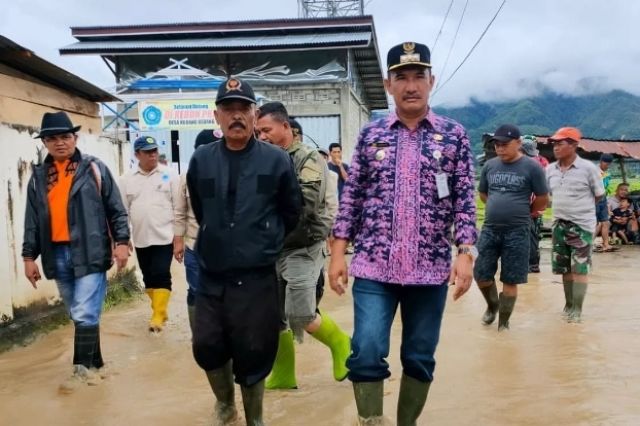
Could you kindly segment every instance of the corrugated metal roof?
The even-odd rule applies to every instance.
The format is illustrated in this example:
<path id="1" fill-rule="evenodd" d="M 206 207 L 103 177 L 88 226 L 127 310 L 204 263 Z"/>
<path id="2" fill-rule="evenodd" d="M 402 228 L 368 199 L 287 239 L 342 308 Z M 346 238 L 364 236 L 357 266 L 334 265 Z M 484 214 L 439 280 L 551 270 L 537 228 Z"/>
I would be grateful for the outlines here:
<path id="1" fill-rule="evenodd" d="M 340 26 L 349 27 L 356 25 L 373 25 L 373 18 L 369 15 L 333 18 L 320 18 L 306 19 L 292 18 L 261 20 L 206 22 L 166 23 L 111 26 L 95 26 L 71 27 L 72 35 L 79 39 L 91 37 L 118 36 L 137 34 L 178 33 L 208 31 L 206 32 L 219 31 L 260 30 L 274 29 L 285 30 L 308 28 L 327 28 Z"/>
<path id="2" fill-rule="evenodd" d="M 359 32 L 355 33 L 308 34 L 264 36 L 189 38 L 174 40 L 116 40 L 94 41 L 81 41 L 60 49 L 61 54 L 84 54 L 88 53 L 99 54 L 117 54 L 136 53 L 153 51 L 172 52 L 180 51 L 185 52 L 205 51 L 210 54 L 219 51 L 230 51 L 237 50 L 248 51 L 252 50 L 277 49 L 289 50 L 293 48 L 298 49 L 302 47 L 319 47 L 323 48 L 340 47 L 352 47 L 367 46 L 371 39 L 371 32 Z"/>
<path id="3" fill-rule="evenodd" d="M 19 45 L 6 37 L 0 36 L 0 63 L 47 83 L 66 91 L 93 102 L 108 102 L 120 100 L 118 98 L 77 76 L 39 57 L 29 50 Z"/>
<path id="4" fill-rule="evenodd" d="M 99 54 L 104 56 L 135 55 L 184 52 L 199 53 L 211 53 L 220 52 L 238 54 L 250 54 L 256 51 L 297 51 L 309 49 L 351 49 L 355 54 L 355 62 L 364 84 L 366 102 L 371 109 L 383 109 L 388 107 L 373 19 L 370 15 L 353 17 L 310 19 L 289 19 L 187 23 L 183 24 L 175 23 L 142 25 L 78 27 L 72 28 L 72 34 L 79 42 L 61 49 L 60 54 Z M 367 66 L 366 72 L 359 68 Z"/>

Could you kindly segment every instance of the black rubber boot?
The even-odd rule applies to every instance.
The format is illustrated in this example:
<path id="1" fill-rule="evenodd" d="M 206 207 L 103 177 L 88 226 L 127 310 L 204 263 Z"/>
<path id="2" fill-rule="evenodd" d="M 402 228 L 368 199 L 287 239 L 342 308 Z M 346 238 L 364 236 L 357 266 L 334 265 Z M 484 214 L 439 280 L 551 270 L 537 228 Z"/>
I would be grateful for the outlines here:
<path id="1" fill-rule="evenodd" d="M 82 365 L 89 369 L 92 368 L 98 369 L 102 368 L 104 364 L 101 353 L 99 334 L 99 326 L 86 326 L 76 325 L 75 328 L 73 365 Z"/>
<path id="2" fill-rule="evenodd" d="M 237 419 L 237 411 L 235 405 L 235 391 L 231 361 L 221 368 L 206 372 L 211 388 L 216 398 L 214 425 L 224 425 Z"/>
<path id="3" fill-rule="evenodd" d="M 383 390 L 384 388 L 383 381 L 375 382 L 353 382 L 354 393 L 359 419 L 359 425 L 374 426 L 383 424 Z"/>
<path id="4" fill-rule="evenodd" d="M 575 323 L 580 323 L 581 319 L 582 309 L 587 290 L 587 284 L 577 283 L 574 282 L 572 286 L 572 308 L 568 316 L 568 322 Z"/>
<path id="5" fill-rule="evenodd" d="M 401 381 L 397 411 L 397 426 L 416 426 L 416 422 L 420 415 L 426 402 L 431 382 L 423 382 L 403 374 Z"/>
<path id="6" fill-rule="evenodd" d="M 505 296 L 504 293 L 500 293 L 499 298 L 499 311 L 498 332 L 509 328 L 509 319 L 513 311 L 516 301 L 516 297 L 509 296 Z"/>
<path id="7" fill-rule="evenodd" d="M 245 414 L 246 424 L 248 426 L 264 426 L 263 417 L 263 411 L 264 381 L 263 380 L 249 387 L 241 386 L 241 390 Z"/>
<path id="8" fill-rule="evenodd" d="M 565 305 L 563 311 L 563 316 L 568 317 L 572 309 L 573 301 L 572 290 L 573 282 L 563 282 L 564 291 L 565 297 Z"/>
<path id="9" fill-rule="evenodd" d="M 482 288 L 479 287 L 480 290 L 487 303 L 487 308 L 482 318 L 482 322 L 486 325 L 492 324 L 495 320 L 496 315 L 499 309 L 499 301 L 496 284 L 494 281 L 490 286 Z"/>

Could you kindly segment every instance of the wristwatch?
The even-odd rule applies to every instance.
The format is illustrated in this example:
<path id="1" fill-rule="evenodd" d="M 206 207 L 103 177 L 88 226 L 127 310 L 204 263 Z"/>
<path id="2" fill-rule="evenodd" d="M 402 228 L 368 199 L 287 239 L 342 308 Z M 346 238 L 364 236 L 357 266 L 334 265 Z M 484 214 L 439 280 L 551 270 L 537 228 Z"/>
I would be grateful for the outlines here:
<path id="1" fill-rule="evenodd" d="M 478 257 L 479 253 L 476 247 L 474 246 L 465 246 L 461 247 L 458 247 L 457 255 L 467 255 L 471 256 L 472 260 L 474 260 Z"/>

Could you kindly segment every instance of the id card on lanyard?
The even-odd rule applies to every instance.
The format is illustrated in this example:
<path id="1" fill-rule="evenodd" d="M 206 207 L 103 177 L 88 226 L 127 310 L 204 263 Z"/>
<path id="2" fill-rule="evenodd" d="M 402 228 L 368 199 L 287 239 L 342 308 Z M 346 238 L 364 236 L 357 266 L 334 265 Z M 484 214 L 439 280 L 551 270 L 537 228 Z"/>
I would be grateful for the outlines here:
<path id="1" fill-rule="evenodd" d="M 442 155 L 441 151 L 437 150 L 433 151 L 433 156 L 437 163 L 438 170 L 436 174 L 436 185 L 439 199 L 447 198 L 450 194 L 448 183 L 448 178 L 447 174 L 442 171 L 441 165 L 440 160 L 441 162 Z"/>

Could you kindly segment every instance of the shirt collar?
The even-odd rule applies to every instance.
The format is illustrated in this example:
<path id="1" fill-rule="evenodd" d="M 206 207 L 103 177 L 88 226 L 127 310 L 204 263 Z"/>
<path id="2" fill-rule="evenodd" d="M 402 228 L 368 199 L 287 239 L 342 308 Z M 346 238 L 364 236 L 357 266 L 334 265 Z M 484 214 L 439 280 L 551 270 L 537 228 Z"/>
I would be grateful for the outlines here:
<path id="1" fill-rule="evenodd" d="M 433 109 L 429 107 L 427 112 L 420 122 L 418 127 L 422 127 L 428 125 L 434 127 L 437 120 L 437 114 L 433 110 Z M 386 125 L 387 128 L 390 129 L 397 125 L 401 123 L 396 111 L 389 113 L 387 118 Z"/>
<path id="2" fill-rule="evenodd" d="M 568 169 L 573 168 L 580 168 L 580 164 L 582 160 L 581 157 L 577 156 L 576 157 L 573 162 L 568 168 Z M 560 170 L 560 166 L 559 161 L 556 161 L 556 168 Z"/>
<path id="3" fill-rule="evenodd" d="M 137 174 L 145 175 L 143 176 L 149 176 L 154 174 L 155 173 L 160 171 L 161 165 L 159 165 L 154 169 L 149 172 L 146 172 L 140 168 L 139 164 L 136 171 Z"/>

